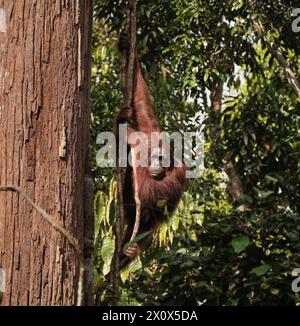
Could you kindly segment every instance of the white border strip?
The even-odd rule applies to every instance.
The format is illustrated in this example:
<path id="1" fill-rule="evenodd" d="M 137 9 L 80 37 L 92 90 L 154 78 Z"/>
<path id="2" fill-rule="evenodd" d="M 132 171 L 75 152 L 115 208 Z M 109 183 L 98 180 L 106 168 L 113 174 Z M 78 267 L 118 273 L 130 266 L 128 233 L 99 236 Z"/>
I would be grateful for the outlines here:
<path id="1" fill-rule="evenodd" d="M 0 293 L 4 293 L 5 291 L 5 272 L 4 270 L 0 268 Z"/>
<path id="2" fill-rule="evenodd" d="M 6 22 L 6 13 L 4 9 L 0 8 L 0 32 L 1 32 L 5 33 L 7 29 Z"/>

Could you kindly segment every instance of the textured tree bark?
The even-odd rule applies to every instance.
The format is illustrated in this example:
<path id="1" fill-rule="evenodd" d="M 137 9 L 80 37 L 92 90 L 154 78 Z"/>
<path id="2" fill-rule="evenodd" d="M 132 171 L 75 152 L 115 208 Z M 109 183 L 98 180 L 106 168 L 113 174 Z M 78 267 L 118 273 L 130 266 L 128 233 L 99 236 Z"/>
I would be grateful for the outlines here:
<path id="1" fill-rule="evenodd" d="M 6 18 L 6 32 L 0 32 L 0 185 L 17 185 L 33 200 L 66 229 L 78 239 L 84 249 L 86 265 L 86 279 L 89 284 L 85 290 L 86 303 L 91 304 L 91 284 L 93 229 L 92 189 L 89 166 L 90 84 L 92 1 L 82 0 L 47 0 L 43 1 L 29 0 L 0 0 L 0 7 L 4 10 Z M 0 193 L 0 266 L 6 271 L 6 291 L 3 297 L 3 305 L 73 305 L 76 301 L 78 278 L 79 273 L 76 254 L 68 242 L 47 224 L 30 205 L 15 193 Z"/>

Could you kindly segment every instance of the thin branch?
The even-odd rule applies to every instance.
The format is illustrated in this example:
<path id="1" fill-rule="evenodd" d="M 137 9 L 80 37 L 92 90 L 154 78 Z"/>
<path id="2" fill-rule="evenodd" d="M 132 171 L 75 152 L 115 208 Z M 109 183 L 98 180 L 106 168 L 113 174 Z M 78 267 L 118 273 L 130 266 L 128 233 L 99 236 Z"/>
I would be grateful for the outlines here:
<path id="1" fill-rule="evenodd" d="M 0 192 L 9 192 L 9 191 L 17 193 L 23 197 L 48 223 L 52 227 L 65 238 L 66 238 L 73 247 L 78 256 L 79 264 L 79 276 L 77 298 L 77 306 L 82 306 L 83 300 L 83 283 L 85 267 L 84 264 L 84 257 L 83 252 L 81 248 L 77 239 L 65 229 L 56 222 L 54 220 L 51 216 L 46 213 L 43 209 L 36 205 L 30 197 L 23 191 L 19 187 L 13 186 L 0 186 Z"/>
<path id="2" fill-rule="evenodd" d="M 124 57 L 122 73 L 123 89 L 123 93 L 125 105 L 132 108 L 132 104 L 134 84 L 135 55 L 136 53 L 136 0 L 128 0 L 128 26 L 127 30 L 130 34 L 130 48 L 129 53 L 125 53 Z M 124 224 L 124 203 L 123 194 L 126 172 L 126 168 L 119 168 L 118 169 L 117 181 L 118 189 L 118 216 L 115 227 L 115 241 L 116 245 L 114 257 L 111 266 L 111 279 L 113 298 L 113 304 L 117 306 L 119 299 L 119 282 L 121 266 L 120 265 L 120 257 L 122 249 L 121 246 L 123 240 L 122 231 Z M 138 196 L 138 189 L 136 179 L 136 169 L 133 167 L 134 181 L 134 186 L 136 205 L 136 221 L 134 229 L 135 230 L 139 228 L 140 220 L 140 202 Z M 133 235 L 138 231 L 133 231 Z M 127 87 L 123 87 L 125 83 Z"/>
<path id="3" fill-rule="evenodd" d="M 118 169 L 117 178 L 118 204 L 116 211 L 118 215 L 117 216 L 115 227 L 115 250 L 113 259 L 111 263 L 111 268 L 110 281 L 112 288 L 112 301 L 113 305 L 117 305 L 119 301 L 119 295 L 120 297 L 119 288 L 119 279 L 120 275 L 119 271 L 120 267 L 121 242 L 122 242 L 121 230 L 124 224 L 124 210 L 123 191 L 123 187 L 125 178 L 124 177 L 127 169 L 121 168 Z"/>
<path id="4" fill-rule="evenodd" d="M 129 0 L 130 20 L 130 50 L 128 62 L 127 81 L 127 96 L 126 103 L 131 106 L 132 106 L 134 86 L 134 72 L 136 60 L 136 39 L 137 29 L 136 0 Z M 137 175 L 136 164 L 133 164 L 134 194 L 135 201 L 136 207 L 136 211 L 135 222 L 132 235 L 130 241 L 134 240 L 138 233 L 140 225 L 141 215 L 141 202 L 139 198 L 139 189 L 137 179 Z M 135 160 L 135 154 L 133 150 L 132 156 Z"/>
<path id="5" fill-rule="evenodd" d="M 128 59 L 127 70 L 126 83 L 127 81 L 127 92 L 125 102 L 127 106 L 131 107 L 132 105 L 133 96 L 134 80 L 135 59 L 136 51 L 136 0 L 130 0 L 128 1 L 129 9 L 129 14 L 130 36 L 130 50 Z"/>
<path id="6" fill-rule="evenodd" d="M 135 222 L 132 234 L 130 241 L 132 241 L 136 238 L 139 231 L 141 218 L 141 202 L 138 195 L 138 191 L 139 191 L 137 179 L 136 170 L 137 169 L 133 168 L 134 178 L 134 195 L 136 207 L 136 211 Z M 134 156 L 134 153 L 133 154 Z"/>
<path id="7" fill-rule="evenodd" d="M 277 60 L 279 64 L 283 69 L 287 80 L 288 82 L 292 87 L 294 92 L 299 99 L 300 99 L 300 84 L 296 77 L 295 73 L 293 71 L 286 60 L 282 52 L 282 51 L 278 45 L 272 42 L 268 41 L 266 36 L 266 32 L 262 24 L 259 20 L 255 20 L 254 25 L 262 37 L 266 44 L 269 51 Z"/>

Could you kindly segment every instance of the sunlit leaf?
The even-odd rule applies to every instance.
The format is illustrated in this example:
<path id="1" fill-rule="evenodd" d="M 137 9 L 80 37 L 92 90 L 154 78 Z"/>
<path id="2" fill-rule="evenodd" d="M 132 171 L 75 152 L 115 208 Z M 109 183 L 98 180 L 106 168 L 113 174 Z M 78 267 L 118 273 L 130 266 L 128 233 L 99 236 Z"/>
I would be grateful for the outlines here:
<path id="1" fill-rule="evenodd" d="M 123 283 L 125 283 L 130 275 L 134 273 L 142 268 L 142 263 L 139 257 L 133 261 L 126 267 L 121 271 L 121 279 Z"/>
<path id="2" fill-rule="evenodd" d="M 109 273 L 111 261 L 114 254 L 115 248 L 115 243 L 113 239 L 109 237 L 106 237 L 103 239 L 101 251 L 101 256 L 104 263 L 103 272 L 104 275 L 106 275 Z"/>

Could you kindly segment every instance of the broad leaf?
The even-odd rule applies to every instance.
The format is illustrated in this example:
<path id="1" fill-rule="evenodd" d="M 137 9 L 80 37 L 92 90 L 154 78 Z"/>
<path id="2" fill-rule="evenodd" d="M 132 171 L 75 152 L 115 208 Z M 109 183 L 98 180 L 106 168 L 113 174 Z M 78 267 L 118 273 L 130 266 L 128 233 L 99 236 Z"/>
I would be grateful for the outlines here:
<path id="1" fill-rule="evenodd" d="M 248 246 L 250 242 L 249 238 L 244 236 L 243 237 L 239 237 L 232 240 L 231 243 L 232 246 L 235 252 L 239 254 L 240 253 L 245 250 Z"/>
<path id="2" fill-rule="evenodd" d="M 270 268 L 270 266 L 266 264 L 259 266 L 252 269 L 251 272 L 256 274 L 259 277 L 267 273 Z"/>

